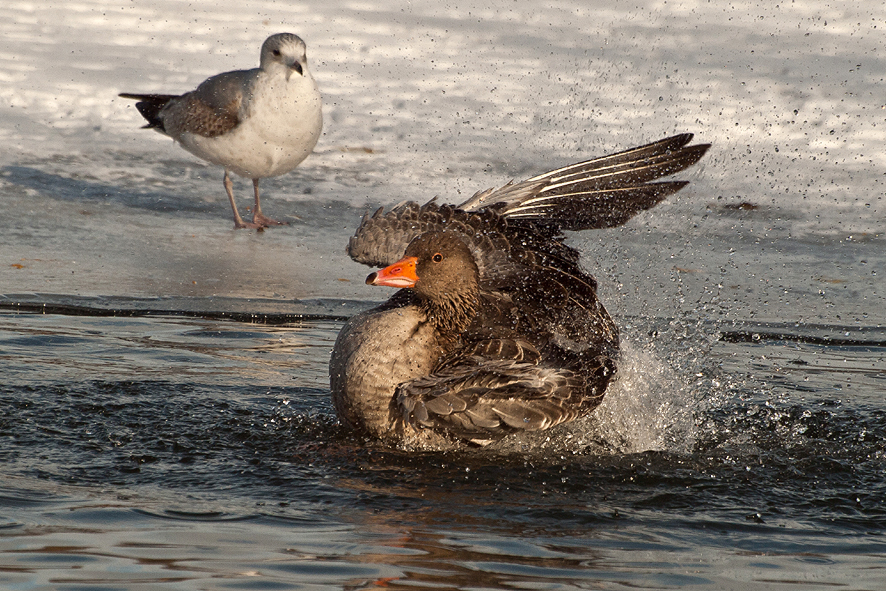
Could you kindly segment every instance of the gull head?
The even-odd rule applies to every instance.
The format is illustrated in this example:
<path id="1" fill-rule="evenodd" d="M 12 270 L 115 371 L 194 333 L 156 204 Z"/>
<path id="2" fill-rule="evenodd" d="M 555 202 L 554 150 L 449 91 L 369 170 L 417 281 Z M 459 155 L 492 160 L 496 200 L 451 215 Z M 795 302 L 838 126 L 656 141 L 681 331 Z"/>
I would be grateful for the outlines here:
<path id="1" fill-rule="evenodd" d="M 287 81 L 294 74 L 304 77 L 307 73 L 306 46 L 303 40 L 296 35 L 289 33 L 280 33 L 268 37 L 262 45 L 260 59 L 260 68 L 266 71 L 283 67 Z"/>

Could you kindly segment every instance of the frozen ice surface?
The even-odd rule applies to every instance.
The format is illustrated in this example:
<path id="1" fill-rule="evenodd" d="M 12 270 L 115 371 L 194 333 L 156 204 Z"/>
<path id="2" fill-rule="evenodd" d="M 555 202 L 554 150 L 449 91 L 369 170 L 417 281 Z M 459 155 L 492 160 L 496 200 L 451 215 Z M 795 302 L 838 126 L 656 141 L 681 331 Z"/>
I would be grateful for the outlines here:
<path id="1" fill-rule="evenodd" d="M 668 313 L 702 308 L 725 319 L 883 323 L 886 202 L 886 102 L 884 98 L 883 5 L 877 0 L 848 3 L 572 2 L 346 2 L 300 3 L 155 1 L 138 3 L 78 0 L 57 4 L 12 0 L 0 24 L 0 196 L 5 214 L 0 221 L 0 294 L 37 293 L 141 297 L 180 296 L 298 299 L 316 297 L 383 299 L 389 293 L 362 285 L 367 270 L 349 261 L 343 252 L 348 237 L 364 210 L 409 199 L 459 200 L 479 189 L 686 130 L 715 146 L 704 161 L 686 174 L 692 186 L 622 229 L 574 236 L 601 282 L 605 302 L 615 313 Z M 118 92 L 184 92 L 217 71 L 257 66 L 259 45 L 270 33 L 299 33 L 308 43 L 308 58 L 324 97 L 325 131 L 314 153 L 294 172 L 263 183 L 267 214 L 292 221 L 292 226 L 261 232 L 232 231 L 219 168 L 200 162 L 160 135 L 143 129 L 131 101 L 116 98 Z M 249 202 L 249 182 L 235 185 L 242 206 Z"/>

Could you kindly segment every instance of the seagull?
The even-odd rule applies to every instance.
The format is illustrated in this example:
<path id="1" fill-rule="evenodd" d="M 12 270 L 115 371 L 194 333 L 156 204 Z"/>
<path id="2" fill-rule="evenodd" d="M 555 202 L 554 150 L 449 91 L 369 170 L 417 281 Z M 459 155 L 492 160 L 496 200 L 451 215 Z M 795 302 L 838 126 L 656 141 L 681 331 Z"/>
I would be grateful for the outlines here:
<path id="1" fill-rule="evenodd" d="M 224 184 L 233 212 L 235 229 L 247 228 L 262 229 L 269 226 L 287 224 L 265 216 L 261 211 L 259 185 L 260 179 L 284 174 L 291 171 L 311 153 L 319 138 L 322 127 L 321 98 L 318 88 L 307 67 L 306 46 L 300 36 L 280 32 L 267 38 L 261 48 L 259 68 L 226 72 L 208 78 L 194 90 L 181 95 L 120 93 L 119 97 L 137 100 L 136 107 L 148 123 L 144 128 L 154 129 L 174 139 L 185 149 L 202 159 L 224 167 Z M 240 216 L 235 201 L 230 173 L 252 179 L 255 203 L 252 222 L 246 222 Z"/>

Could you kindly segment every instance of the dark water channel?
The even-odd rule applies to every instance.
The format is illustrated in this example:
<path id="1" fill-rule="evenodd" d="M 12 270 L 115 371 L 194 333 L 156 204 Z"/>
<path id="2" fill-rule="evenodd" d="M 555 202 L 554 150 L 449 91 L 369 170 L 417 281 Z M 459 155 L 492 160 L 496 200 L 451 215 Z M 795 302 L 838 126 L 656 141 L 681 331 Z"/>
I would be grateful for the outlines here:
<path id="1" fill-rule="evenodd" d="M 138 588 L 560 588 L 734 588 L 753 583 L 789 588 L 877 589 L 886 574 L 886 411 L 882 405 L 886 332 L 829 326 L 798 327 L 767 324 L 726 327 L 632 318 L 624 375 L 599 417 L 546 437 L 512 443 L 496 450 L 432 453 L 383 448 L 345 432 L 336 422 L 326 386 L 326 361 L 341 319 L 320 315 L 295 318 L 270 314 L 247 323 L 198 312 L 148 311 L 130 304 L 129 316 L 108 316 L 106 310 L 75 307 L 78 315 L 7 311 L 0 318 L 0 350 L 4 378 L 0 393 L 0 578 L 7 588 L 133 589 Z"/>

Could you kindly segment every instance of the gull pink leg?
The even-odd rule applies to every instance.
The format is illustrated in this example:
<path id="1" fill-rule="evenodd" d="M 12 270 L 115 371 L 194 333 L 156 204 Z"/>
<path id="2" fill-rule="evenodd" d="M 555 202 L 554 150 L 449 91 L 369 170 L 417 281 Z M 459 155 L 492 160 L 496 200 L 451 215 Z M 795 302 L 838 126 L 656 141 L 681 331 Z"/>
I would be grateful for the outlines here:
<path id="1" fill-rule="evenodd" d="M 277 225 L 288 225 L 288 222 L 281 222 L 263 215 L 260 205 L 259 179 L 255 178 L 253 182 L 255 200 L 253 220 L 253 223 L 259 224 L 264 226 Z"/>
<path id="2" fill-rule="evenodd" d="M 226 168 L 224 175 L 224 185 L 233 211 L 234 219 L 234 229 L 264 229 L 263 225 L 252 222 L 246 222 L 241 218 L 236 205 L 233 194 L 233 184 Z"/>

